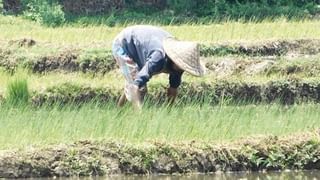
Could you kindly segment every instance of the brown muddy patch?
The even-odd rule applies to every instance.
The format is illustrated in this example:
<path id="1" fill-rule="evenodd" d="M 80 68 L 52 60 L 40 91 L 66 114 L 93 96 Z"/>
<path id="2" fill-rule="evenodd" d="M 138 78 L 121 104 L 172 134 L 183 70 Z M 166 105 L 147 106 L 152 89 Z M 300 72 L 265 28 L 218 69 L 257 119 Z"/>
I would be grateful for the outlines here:
<path id="1" fill-rule="evenodd" d="M 182 93 L 187 97 L 181 99 L 182 102 L 190 102 L 194 101 L 198 103 L 206 102 L 215 105 L 221 103 L 233 104 L 240 105 L 238 104 L 278 103 L 285 105 L 289 105 L 309 102 L 318 103 L 320 102 L 320 84 L 317 82 L 311 82 L 300 80 L 289 79 L 287 80 L 279 80 L 269 81 L 262 83 L 240 81 L 236 82 L 228 81 L 219 81 L 215 83 L 201 83 L 183 84 L 181 89 Z"/>
<path id="2" fill-rule="evenodd" d="M 40 106 L 44 104 L 50 105 L 57 104 L 63 105 L 72 103 L 73 104 L 81 104 L 91 102 L 98 102 L 100 103 L 115 102 L 123 91 L 121 91 L 109 88 L 92 88 L 88 86 L 82 86 L 66 83 L 56 86 L 47 88 L 44 92 L 34 92 L 31 101 L 32 105 L 36 106 Z"/>
<path id="3" fill-rule="evenodd" d="M 15 40 L 8 41 L 10 42 L 8 44 L 11 46 L 15 45 L 19 47 L 31 47 L 35 45 L 36 45 L 36 41 L 32 39 L 24 38 L 23 39 Z"/>
<path id="4" fill-rule="evenodd" d="M 113 59 L 110 53 L 104 50 L 96 51 L 85 51 L 78 49 L 67 49 L 58 52 L 54 55 L 47 55 L 38 57 L 34 60 L 29 62 L 27 66 L 32 69 L 32 72 L 37 73 L 44 73 L 53 71 L 76 72 L 81 72 L 88 73 L 86 72 L 96 73 L 100 73 L 104 74 L 116 68 L 116 63 Z"/>
<path id="5" fill-rule="evenodd" d="M 32 65 L 32 71 L 35 72 L 41 73 L 51 71 L 58 69 L 69 71 L 71 71 L 72 72 L 77 70 L 79 66 L 79 63 L 76 61 L 79 53 L 77 51 L 73 50 L 69 50 L 62 52 L 55 56 L 47 56 L 41 57 L 36 61 Z"/>
<path id="6" fill-rule="evenodd" d="M 147 142 L 140 144 L 133 144 L 117 142 L 80 141 L 72 144 L 62 145 L 52 145 L 45 148 L 29 148 L 18 150 L 6 150 L 0 151 L 0 177 L 13 177 L 17 178 L 28 177 L 52 177 L 75 176 L 98 176 L 116 174 L 169 174 L 178 173 L 182 174 L 187 173 L 210 173 L 220 171 L 254 171 L 273 170 L 296 169 L 320 169 L 320 152 L 319 133 L 316 131 L 308 133 L 302 133 L 284 137 L 271 136 L 263 137 L 248 138 L 233 142 L 220 143 L 210 142 L 195 142 L 195 141 L 176 143 L 156 142 Z"/>

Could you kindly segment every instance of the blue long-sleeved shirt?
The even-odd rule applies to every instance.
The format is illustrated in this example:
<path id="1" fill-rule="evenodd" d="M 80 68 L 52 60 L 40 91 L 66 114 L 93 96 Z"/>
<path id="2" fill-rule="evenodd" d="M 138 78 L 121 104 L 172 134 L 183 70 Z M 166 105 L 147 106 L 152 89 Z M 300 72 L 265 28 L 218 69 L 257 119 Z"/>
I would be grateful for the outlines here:
<path id="1" fill-rule="evenodd" d="M 126 28 L 117 36 L 113 44 L 113 51 L 120 56 L 125 54 L 126 55 L 133 59 L 133 61 L 137 63 L 139 71 L 133 83 L 140 87 L 145 86 L 148 81 L 150 80 L 153 75 L 162 72 L 169 72 L 169 83 L 171 88 L 177 88 L 181 84 L 181 80 L 182 72 L 175 71 L 172 67 L 172 63 L 167 57 L 163 47 L 163 40 L 173 36 L 169 33 L 160 28 L 152 26 L 144 25 L 139 25 Z"/>

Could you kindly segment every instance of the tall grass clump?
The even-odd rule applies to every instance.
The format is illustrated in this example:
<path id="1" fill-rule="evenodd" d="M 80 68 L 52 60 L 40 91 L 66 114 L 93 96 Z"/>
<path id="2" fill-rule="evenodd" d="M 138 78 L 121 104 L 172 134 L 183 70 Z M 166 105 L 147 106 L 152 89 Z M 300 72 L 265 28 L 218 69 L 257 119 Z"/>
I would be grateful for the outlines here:
<path id="1" fill-rule="evenodd" d="M 3 12 L 3 0 L 0 0 L 0 12 Z"/>
<path id="2" fill-rule="evenodd" d="M 45 25 L 51 27 L 55 27 L 61 25 L 65 22 L 65 14 L 60 4 L 57 2 L 50 0 L 24 0 L 23 3 L 25 7 L 24 16 L 28 19 L 35 21 L 41 24 L 41 25 Z"/>
<path id="3" fill-rule="evenodd" d="M 15 79 L 8 83 L 7 91 L 6 102 L 10 105 L 20 105 L 27 104 L 30 96 L 27 79 L 23 78 L 20 79 L 18 78 Z"/>

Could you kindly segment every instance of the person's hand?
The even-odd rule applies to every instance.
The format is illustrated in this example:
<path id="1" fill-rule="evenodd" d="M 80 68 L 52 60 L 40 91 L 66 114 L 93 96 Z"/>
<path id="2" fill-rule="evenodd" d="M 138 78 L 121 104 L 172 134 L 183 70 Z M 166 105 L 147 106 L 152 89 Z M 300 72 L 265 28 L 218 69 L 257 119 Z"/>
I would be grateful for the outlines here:
<path id="1" fill-rule="evenodd" d="M 142 107 L 142 103 L 141 92 L 138 86 L 133 84 L 132 84 L 130 88 L 130 90 L 132 94 L 132 102 L 135 108 L 140 110 Z"/>
<path id="2" fill-rule="evenodd" d="M 178 94 L 178 89 L 177 88 L 173 88 L 169 87 L 167 90 L 167 95 L 169 104 L 173 104 Z"/>

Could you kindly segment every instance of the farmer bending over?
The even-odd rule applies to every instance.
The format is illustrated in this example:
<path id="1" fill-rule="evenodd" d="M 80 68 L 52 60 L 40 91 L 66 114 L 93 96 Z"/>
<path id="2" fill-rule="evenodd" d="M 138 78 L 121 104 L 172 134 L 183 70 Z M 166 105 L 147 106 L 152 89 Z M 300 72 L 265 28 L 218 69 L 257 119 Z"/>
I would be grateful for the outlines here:
<path id="1" fill-rule="evenodd" d="M 123 106 L 126 100 L 131 101 L 136 108 L 141 108 L 144 95 L 147 90 L 146 85 L 153 75 L 160 73 L 169 73 L 169 83 L 170 85 L 167 91 L 168 97 L 171 103 L 174 101 L 178 93 L 178 88 L 181 83 L 181 77 L 184 71 L 186 71 L 195 76 L 203 76 L 205 72 L 205 68 L 200 63 L 200 53 L 198 44 L 192 42 L 178 41 L 169 33 L 160 28 L 146 25 L 139 25 L 126 28 L 116 36 L 112 46 L 113 54 L 126 80 L 124 93 L 120 98 L 118 104 L 119 106 Z"/>

